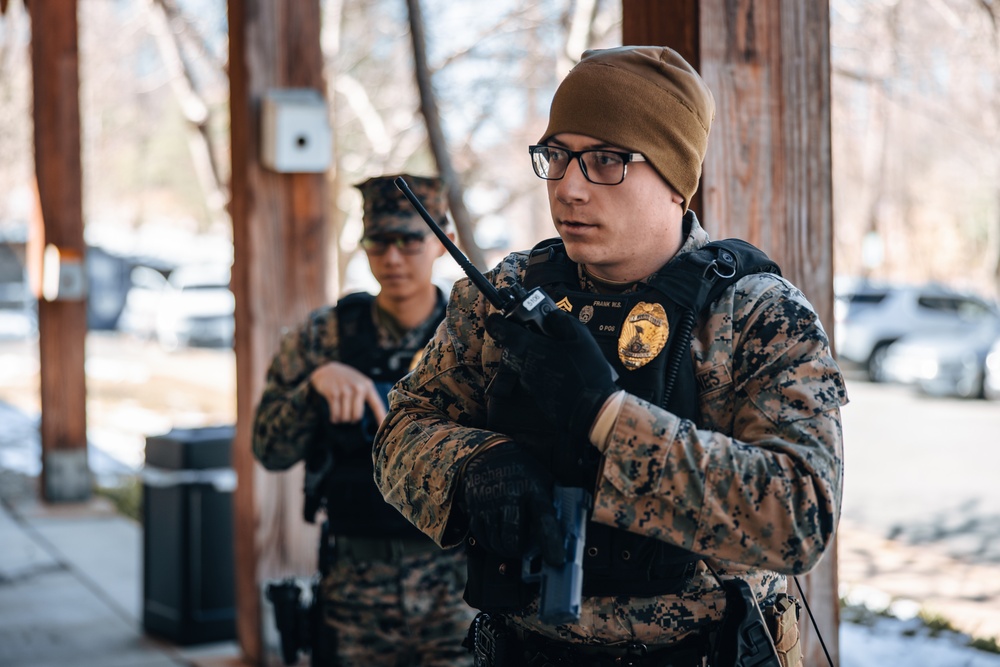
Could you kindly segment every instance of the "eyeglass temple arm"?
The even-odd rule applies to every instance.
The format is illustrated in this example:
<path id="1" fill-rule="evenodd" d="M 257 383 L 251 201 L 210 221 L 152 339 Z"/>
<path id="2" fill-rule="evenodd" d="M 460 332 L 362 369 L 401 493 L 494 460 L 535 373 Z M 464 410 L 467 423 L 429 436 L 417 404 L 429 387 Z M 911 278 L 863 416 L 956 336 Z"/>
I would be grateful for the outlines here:
<path id="1" fill-rule="evenodd" d="M 411 203 L 423 219 L 470 279 L 492 305 L 500 309 L 505 313 L 514 306 L 515 297 L 508 293 L 506 299 L 469 260 L 451 240 L 435 221 L 401 176 L 393 179 L 396 186 Z"/>

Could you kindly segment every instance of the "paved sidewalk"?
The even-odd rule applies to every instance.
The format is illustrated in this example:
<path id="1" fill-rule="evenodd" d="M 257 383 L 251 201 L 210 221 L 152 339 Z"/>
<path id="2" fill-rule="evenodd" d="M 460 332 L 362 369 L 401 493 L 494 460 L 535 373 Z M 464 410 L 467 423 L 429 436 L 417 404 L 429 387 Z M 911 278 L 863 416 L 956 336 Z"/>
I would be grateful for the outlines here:
<path id="1" fill-rule="evenodd" d="M 97 498 L 86 503 L 50 505 L 37 501 L 37 479 L 0 469 L 0 667 L 174 667 L 181 666 L 214 667 L 242 665 L 235 642 L 181 648 L 145 635 L 141 626 L 142 530 L 138 524 L 117 514 L 109 502 Z"/>

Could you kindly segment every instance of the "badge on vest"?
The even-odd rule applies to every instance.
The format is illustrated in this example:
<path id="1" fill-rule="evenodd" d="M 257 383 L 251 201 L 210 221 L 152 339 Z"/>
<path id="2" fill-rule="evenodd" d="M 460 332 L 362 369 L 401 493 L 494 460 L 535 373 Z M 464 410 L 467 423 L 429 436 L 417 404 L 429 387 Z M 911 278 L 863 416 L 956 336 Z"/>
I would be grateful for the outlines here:
<path id="1" fill-rule="evenodd" d="M 664 348 L 669 336 L 669 324 L 664 308 L 660 303 L 639 302 L 632 309 L 626 318 L 622 328 L 618 343 L 619 358 L 627 370 L 636 370 L 653 360 Z"/>

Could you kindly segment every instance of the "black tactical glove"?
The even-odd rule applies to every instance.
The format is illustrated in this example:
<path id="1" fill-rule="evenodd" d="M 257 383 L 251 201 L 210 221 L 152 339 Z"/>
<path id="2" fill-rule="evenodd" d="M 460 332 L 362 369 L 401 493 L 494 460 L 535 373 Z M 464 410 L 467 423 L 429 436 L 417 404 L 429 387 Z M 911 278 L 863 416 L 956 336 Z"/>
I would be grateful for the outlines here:
<path id="1" fill-rule="evenodd" d="M 590 333 L 576 318 L 561 310 L 553 310 L 542 321 L 547 334 L 538 334 L 498 314 L 490 315 L 486 325 L 487 330 L 504 348 L 502 360 L 519 374 L 520 383 L 558 428 L 567 428 L 572 436 L 585 440 L 600 409 L 609 396 L 619 389 L 615 383 L 613 370 Z"/>
<path id="2" fill-rule="evenodd" d="M 540 549 L 544 560 L 552 566 L 561 566 L 567 557 L 564 550 L 565 534 L 556 516 L 552 490 L 554 477 L 517 443 L 508 442 L 494 446 L 477 455 L 467 464 L 463 479 L 463 506 L 468 515 L 470 531 L 483 548 L 504 558 L 522 557 L 535 547 Z"/>

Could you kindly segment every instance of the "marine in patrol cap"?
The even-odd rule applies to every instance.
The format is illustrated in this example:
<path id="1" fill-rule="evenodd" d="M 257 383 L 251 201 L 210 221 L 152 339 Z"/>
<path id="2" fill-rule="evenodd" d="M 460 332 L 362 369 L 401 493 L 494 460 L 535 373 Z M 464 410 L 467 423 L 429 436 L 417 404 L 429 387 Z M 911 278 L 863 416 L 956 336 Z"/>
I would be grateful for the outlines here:
<path id="1" fill-rule="evenodd" d="M 407 174 L 397 174 L 374 177 L 356 185 L 361 192 L 364 200 L 363 211 L 364 236 L 398 233 L 426 235 L 429 231 L 427 225 L 414 207 L 394 183 L 395 178 L 402 177 L 433 218 L 444 229 L 447 224 L 446 214 L 447 206 L 444 181 L 437 177 L 424 177 Z"/>

